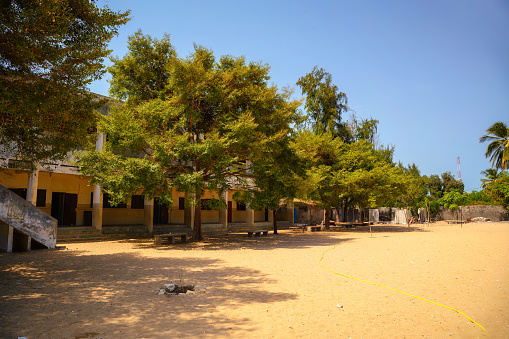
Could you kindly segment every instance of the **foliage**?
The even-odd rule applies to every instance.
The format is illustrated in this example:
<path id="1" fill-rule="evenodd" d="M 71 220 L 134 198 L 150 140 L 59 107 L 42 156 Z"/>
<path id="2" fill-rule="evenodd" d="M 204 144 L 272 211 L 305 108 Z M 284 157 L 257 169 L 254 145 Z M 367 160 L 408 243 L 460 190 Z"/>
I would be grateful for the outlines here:
<path id="1" fill-rule="evenodd" d="M 504 171 L 499 174 L 499 179 L 494 180 L 485 187 L 484 191 L 487 196 L 491 198 L 492 202 L 499 204 L 506 207 L 509 207 L 509 172 Z"/>
<path id="2" fill-rule="evenodd" d="M 485 188 L 495 181 L 499 179 L 503 176 L 504 171 L 499 172 L 499 168 L 490 168 L 481 172 L 481 174 L 485 176 L 487 178 L 481 180 L 482 183 L 481 186 L 483 189 Z"/>
<path id="3" fill-rule="evenodd" d="M 453 211 L 457 210 L 459 206 L 462 206 L 466 200 L 466 198 L 468 195 L 467 193 L 463 194 L 461 193 L 456 189 L 451 189 L 450 191 L 446 192 L 440 200 L 441 205 Z"/>
<path id="4" fill-rule="evenodd" d="M 332 75 L 323 69 L 315 66 L 311 72 L 298 79 L 297 84 L 301 89 L 303 94 L 306 96 L 305 103 L 305 107 L 308 113 L 312 128 L 315 133 L 323 133 L 327 132 L 331 133 L 333 137 L 339 137 L 345 140 L 349 140 L 351 136 L 346 125 L 342 121 L 342 115 L 349 110 L 346 94 L 339 91 L 338 87 L 332 83 Z"/>
<path id="5" fill-rule="evenodd" d="M 356 117 L 353 113 L 348 121 L 348 127 L 353 142 L 354 141 L 365 140 L 373 144 L 376 148 L 378 145 L 378 135 L 377 130 L 379 121 L 373 118 L 365 119 Z"/>
<path id="6" fill-rule="evenodd" d="M 107 48 L 108 43 L 117 32 L 118 27 L 128 21 L 129 11 L 124 13 L 111 11 L 108 7 L 97 8 L 94 1 L 76 0 L 55 0 L 33 1 L 14 0 L 0 2 L 0 144 L 31 168 L 36 161 L 63 159 L 69 151 L 79 147 L 87 135 L 87 130 L 94 128 L 95 120 L 93 110 L 101 107 L 104 102 L 96 100 L 96 96 L 86 91 L 87 86 L 94 80 L 99 79 L 105 72 L 103 64 L 104 59 L 110 52 Z"/>
<path id="7" fill-rule="evenodd" d="M 293 146 L 298 154 L 307 164 L 307 179 L 299 184 L 303 198 L 312 200 L 325 210 L 329 210 L 333 207 L 343 207 L 354 206 L 367 207 L 374 204 L 381 205 L 394 195 L 398 195 L 403 189 L 400 169 L 387 160 L 384 154 L 374 149 L 373 145 L 364 140 L 349 144 L 333 137 L 332 133 L 316 134 L 306 131 L 300 131 Z"/>
<path id="8" fill-rule="evenodd" d="M 509 169 L 509 127 L 505 123 L 501 122 L 496 122 L 486 130 L 486 134 L 480 138 L 479 142 L 483 143 L 489 141 L 489 143 L 485 155 L 486 159 L 489 157 L 493 167 L 501 169 Z"/>
<path id="9" fill-rule="evenodd" d="M 80 170 L 112 195 L 114 202 L 125 200 L 136 191 L 150 197 L 159 196 L 167 201 L 171 200 L 172 188 L 189 193 L 195 201 L 199 202 L 205 190 L 219 192 L 233 188 L 250 188 L 254 175 L 255 161 L 273 150 L 277 150 L 277 144 L 287 137 L 291 124 L 295 118 L 300 101 L 290 101 L 291 92 L 287 90 L 280 91 L 274 86 L 269 85 L 268 66 L 258 63 L 246 63 L 245 59 L 226 56 L 216 60 L 211 51 L 196 45 L 194 51 L 187 59 L 174 56 L 166 36 L 162 41 L 142 35 L 140 31 L 129 40 L 129 53 L 122 59 L 118 59 L 112 67 L 112 95 L 129 98 L 127 103 L 112 110 L 111 115 L 101 118 L 99 129 L 107 134 L 109 141 L 105 150 L 100 152 L 90 151 L 80 157 Z M 152 97 L 142 90 L 145 84 L 150 87 L 153 83 L 152 72 L 131 72 L 130 69 L 142 69 L 150 62 L 167 71 L 169 76 L 165 83 L 154 87 L 157 91 L 157 96 Z M 194 238 L 201 239 L 201 203 L 196 203 L 195 213 Z M 138 50 L 146 51 L 143 55 L 136 55 Z"/>

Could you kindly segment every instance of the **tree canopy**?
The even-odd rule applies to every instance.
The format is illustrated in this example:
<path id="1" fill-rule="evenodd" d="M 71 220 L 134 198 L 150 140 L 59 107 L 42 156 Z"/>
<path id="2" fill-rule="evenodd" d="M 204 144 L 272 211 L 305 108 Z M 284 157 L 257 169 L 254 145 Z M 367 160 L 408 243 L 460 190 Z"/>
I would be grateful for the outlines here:
<path id="1" fill-rule="evenodd" d="M 94 1 L 78 0 L 54 0 L 34 1 L 15 0 L 0 2 L 0 144 L 28 166 L 32 166 L 37 161 L 64 158 L 68 152 L 80 146 L 88 131 L 95 127 L 94 109 L 98 109 L 104 102 L 98 101 L 95 95 L 86 91 L 88 84 L 92 81 L 100 78 L 105 72 L 104 59 L 110 52 L 107 48 L 108 43 L 117 32 L 118 27 L 128 21 L 129 11 L 123 13 L 111 11 L 108 7 L 97 8 Z"/>
<path id="2" fill-rule="evenodd" d="M 332 133 L 317 134 L 307 131 L 301 131 L 293 145 L 300 156 L 308 162 L 307 178 L 299 183 L 303 197 L 314 201 L 322 208 L 327 211 L 334 207 L 341 207 L 345 209 L 352 206 L 369 207 L 374 204 L 381 205 L 394 194 L 398 194 L 401 189 L 401 170 L 388 160 L 384 152 L 376 150 L 373 145 L 365 140 L 350 143 L 346 143 L 338 138 L 333 138 Z M 326 227 L 328 227 L 328 217 L 326 213 Z"/>
<path id="3" fill-rule="evenodd" d="M 172 188 L 189 193 L 195 200 L 195 210 L 194 239 L 201 239 L 201 208 L 200 200 L 205 190 L 219 192 L 233 188 L 250 187 L 254 176 L 252 163 L 288 135 L 300 102 L 290 100 L 291 91 L 279 90 L 269 83 L 269 66 L 260 63 L 248 62 L 242 57 L 223 56 L 217 61 L 211 51 L 200 46 L 195 46 L 194 52 L 186 58 L 175 57 L 167 36 L 162 40 L 153 39 L 138 32 L 129 39 L 129 52 L 123 59 L 116 59 L 112 68 L 112 94 L 118 97 L 128 97 L 127 104 L 118 106 L 111 111 L 111 115 L 102 118 L 98 126 L 108 137 L 107 149 L 100 152 L 90 151 L 81 156 L 81 171 L 112 194 L 113 202 L 125 201 L 133 194 L 140 193 L 148 197 L 158 196 L 170 202 Z M 163 70 L 167 80 L 158 84 L 154 84 L 153 74 Z M 156 65 L 160 70 L 142 71 L 147 64 Z M 144 54 L 138 55 L 137 50 L 144 50 Z M 133 73 L 128 69 L 141 70 Z"/>
<path id="4" fill-rule="evenodd" d="M 503 122 L 496 122 L 486 130 L 486 134 L 479 139 L 480 143 L 489 142 L 485 155 L 486 159 L 489 157 L 493 167 L 501 169 L 509 169 L 509 127 Z"/>
<path id="5" fill-rule="evenodd" d="M 298 79 L 297 84 L 301 89 L 305 97 L 305 107 L 308 113 L 312 128 L 317 133 L 330 132 L 335 137 L 339 137 L 345 140 L 349 140 L 351 136 L 345 123 L 342 122 L 342 115 L 349 110 L 347 97 L 345 93 L 339 91 L 338 87 L 332 83 L 332 75 L 323 69 L 315 66 L 311 72 Z"/>

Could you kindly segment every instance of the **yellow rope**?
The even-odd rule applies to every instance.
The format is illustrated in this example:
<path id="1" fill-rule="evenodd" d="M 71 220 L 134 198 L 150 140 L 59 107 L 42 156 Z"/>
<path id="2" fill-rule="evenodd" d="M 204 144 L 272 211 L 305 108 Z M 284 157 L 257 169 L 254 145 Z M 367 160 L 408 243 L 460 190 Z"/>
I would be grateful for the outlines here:
<path id="1" fill-rule="evenodd" d="M 394 291 L 400 293 L 410 296 L 414 298 L 422 300 L 430 303 L 436 305 L 452 310 L 462 315 L 468 319 L 473 323 L 478 326 L 484 331 L 485 329 L 478 323 L 465 314 L 451 307 L 434 302 L 424 298 L 420 297 L 392 288 L 376 283 L 361 279 L 346 275 L 336 272 L 322 265 L 321 262 L 324 257 L 325 253 L 334 249 L 339 245 L 337 244 L 331 248 L 324 251 L 319 261 L 319 265 L 326 270 L 337 275 L 351 279 L 367 283 Z"/>

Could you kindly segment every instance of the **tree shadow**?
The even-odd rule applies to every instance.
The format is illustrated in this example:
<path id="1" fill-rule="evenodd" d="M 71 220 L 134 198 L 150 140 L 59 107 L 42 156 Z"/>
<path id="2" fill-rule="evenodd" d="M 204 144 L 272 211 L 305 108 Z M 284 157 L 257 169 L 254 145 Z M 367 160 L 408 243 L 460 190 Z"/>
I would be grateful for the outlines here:
<path id="1" fill-rule="evenodd" d="M 349 233 L 367 233 L 371 232 L 376 233 L 413 232 L 429 232 L 429 231 L 421 227 L 410 226 L 392 225 L 371 225 L 371 231 L 369 226 L 361 226 L 357 226 L 354 228 L 336 228 L 328 232 Z"/>
<path id="2" fill-rule="evenodd" d="M 224 250 L 229 250 L 233 251 L 246 249 L 267 251 L 268 250 L 274 250 L 283 248 L 300 249 L 310 248 L 318 246 L 332 246 L 342 242 L 352 240 L 348 238 L 338 238 L 333 234 L 325 232 L 306 232 L 288 231 L 278 231 L 278 234 L 271 233 L 267 236 L 255 237 L 251 238 L 247 236 L 247 232 L 242 233 L 212 234 L 206 235 L 206 240 L 201 242 L 178 243 L 172 244 L 164 244 L 155 248 L 161 251 L 170 251 L 176 248 L 180 250 L 187 251 L 203 250 L 207 251 Z M 121 240 L 127 242 L 136 243 L 136 247 L 142 249 L 155 247 L 154 243 L 153 239 L 137 240 L 132 239 L 128 240 Z"/>
<path id="3" fill-rule="evenodd" d="M 260 271 L 243 267 L 233 267 L 219 259 L 201 258 L 153 258 L 130 253 L 108 254 L 92 254 L 82 251 L 33 251 L 19 254 L 5 254 L 0 256 L 0 318 L 2 322 L 0 337 L 13 338 L 24 336 L 31 338 L 55 338 L 122 337 L 124 332 L 135 333 L 145 338 L 190 336 L 204 332 L 209 335 L 224 336 L 230 331 L 243 331 L 256 325 L 252 318 L 231 319 L 213 314 L 217 308 L 233 308 L 252 303 L 263 303 L 268 304 L 297 299 L 295 294 L 278 292 L 269 289 L 274 280 Z M 157 295 L 154 291 L 167 283 L 181 281 L 185 284 L 207 285 L 206 293 L 178 296 Z"/>

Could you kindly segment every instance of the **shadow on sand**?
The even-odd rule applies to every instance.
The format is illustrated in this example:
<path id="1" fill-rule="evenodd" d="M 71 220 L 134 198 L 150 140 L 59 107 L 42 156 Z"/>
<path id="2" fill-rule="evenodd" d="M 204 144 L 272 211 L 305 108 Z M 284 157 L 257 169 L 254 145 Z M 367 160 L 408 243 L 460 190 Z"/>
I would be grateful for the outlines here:
<path id="1" fill-rule="evenodd" d="M 50 251 L 44 250 L 25 253 L 0 255 L 0 318 L 2 323 L 0 337 L 9 338 L 24 336 L 31 338 L 82 338 L 107 336 L 117 338 L 122 337 L 122 331 L 134 332 L 145 338 L 189 336 L 190 329 L 202 328 L 209 335 L 226 335 L 229 331 L 254 326 L 249 318 L 239 319 L 229 319 L 214 314 L 217 307 L 231 307 L 253 303 L 271 304 L 295 299 L 297 295 L 269 290 L 267 286 L 271 284 L 272 279 L 258 270 L 242 267 L 229 266 L 221 260 L 198 258 L 156 258 L 130 253 L 96 255 L 85 251 Z M 202 294 L 179 296 L 156 295 L 154 291 L 167 283 L 180 281 L 187 284 L 207 285 L 207 292 Z"/>

